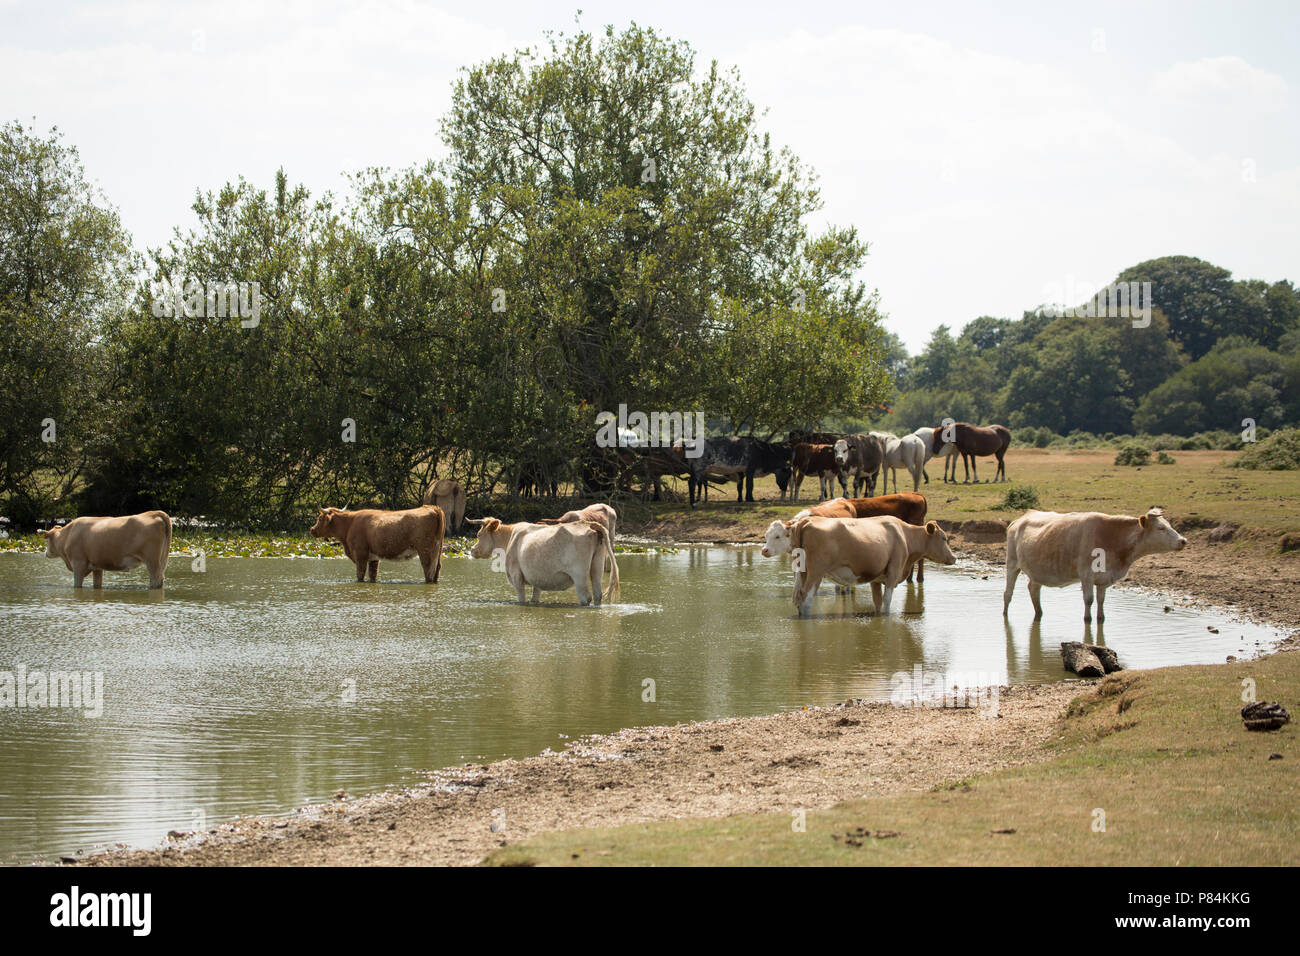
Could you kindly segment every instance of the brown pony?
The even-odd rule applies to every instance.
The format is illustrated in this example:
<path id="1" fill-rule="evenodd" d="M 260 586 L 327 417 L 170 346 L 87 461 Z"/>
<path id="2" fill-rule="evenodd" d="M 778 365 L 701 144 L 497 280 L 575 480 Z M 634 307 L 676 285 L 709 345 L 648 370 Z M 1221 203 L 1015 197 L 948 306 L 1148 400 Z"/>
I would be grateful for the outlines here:
<path id="1" fill-rule="evenodd" d="M 1011 439 L 1011 432 L 1004 426 L 996 424 L 988 427 L 981 427 L 959 422 L 938 426 L 933 430 L 933 452 L 939 452 L 945 444 L 953 444 L 962 457 L 965 478 L 964 483 L 969 483 L 973 478 L 977 483 L 976 456 L 995 455 L 999 464 L 993 481 L 1006 480 L 1004 456 Z M 952 466 L 952 479 L 955 483 L 956 455 L 949 455 Z M 944 435 L 950 428 L 952 441 L 946 441 Z M 944 482 L 949 481 L 946 461 Z"/>

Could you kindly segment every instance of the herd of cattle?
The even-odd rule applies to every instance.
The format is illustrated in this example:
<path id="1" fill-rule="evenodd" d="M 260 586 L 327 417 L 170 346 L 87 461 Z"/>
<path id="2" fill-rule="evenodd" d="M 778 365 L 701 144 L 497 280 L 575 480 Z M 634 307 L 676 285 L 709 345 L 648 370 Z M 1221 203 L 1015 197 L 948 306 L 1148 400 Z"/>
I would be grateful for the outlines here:
<path id="1" fill-rule="evenodd" d="M 933 457 L 945 458 L 944 481 L 956 481 L 957 455 L 964 461 L 964 481 L 977 480 L 976 457 L 995 456 L 998 465 L 994 480 L 1006 480 L 1004 457 L 1011 440 L 1010 431 L 1002 424 L 983 427 L 952 421 L 945 425 L 921 428 L 903 437 L 877 432 L 841 435 L 811 432 L 792 432 L 786 442 L 768 442 L 747 435 L 706 438 L 697 455 L 687 455 L 681 443 L 668 448 L 625 447 L 617 450 L 625 477 L 640 477 L 653 486 L 656 500 L 660 497 L 660 480 L 667 475 L 687 478 L 691 508 L 701 499 L 707 500 L 709 481 L 737 480 L 737 500 L 753 501 L 754 479 L 774 475 L 782 499 L 798 500 L 806 478 L 818 479 L 820 499 L 830 498 L 837 480 L 843 495 L 848 496 L 851 478 L 853 497 L 874 496 L 878 479 L 885 474 L 882 491 L 887 492 L 889 474 L 893 477 L 894 490 L 898 492 L 898 469 L 906 471 L 912 478 L 913 492 L 919 491 L 922 481 L 930 483 L 924 466 Z"/>
<path id="2" fill-rule="evenodd" d="M 869 583 L 876 614 L 889 614 L 894 589 L 914 575 L 923 582 L 925 559 L 951 565 L 956 561 L 944 531 L 928 517 L 926 497 L 914 491 L 862 498 L 835 498 L 802 510 L 789 521 L 774 520 L 766 531 L 763 557 L 790 553 L 795 574 L 793 598 L 799 615 L 807 615 L 820 583 L 826 578 L 845 590 Z M 1096 595 L 1098 621 L 1104 618 L 1104 589 L 1124 577 L 1135 560 L 1145 555 L 1183 549 L 1187 542 L 1154 507 L 1138 518 L 1089 512 L 1064 514 L 1030 510 L 1008 526 L 1004 610 L 1006 615 L 1019 574 L 1025 573 L 1036 619 L 1042 616 L 1040 588 L 1081 583 L 1087 621 Z M 597 605 L 618 593 L 620 578 L 614 549 L 617 515 L 609 504 L 594 504 L 553 519 L 507 524 L 492 516 L 471 521 L 479 527 L 470 557 L 497 560 L 521 605 L 530 586 L 534 605 L 542 591 L 576 590 L 580 605 Z M 310 534 L 339 541 L 356 568 L 356 581 L 376 581 L 379 561 L 420 558 L 426 584 L 438 582 L 448 514 L 441 504 L 429 502 L 413 509 L 399 510 L 321 508 Z M 99 589 L 104 571 L 124 571 L 145 565 L 153 588 L 162 588 L 172 535 L 171 518 L 163 511 L 150 511 L 126 517 L 80 517 L 44 533 L 47 557 L 62 559 L 80 588 L 88 572 Z M 457 521 L 455 492 L 446 488 Z"/>

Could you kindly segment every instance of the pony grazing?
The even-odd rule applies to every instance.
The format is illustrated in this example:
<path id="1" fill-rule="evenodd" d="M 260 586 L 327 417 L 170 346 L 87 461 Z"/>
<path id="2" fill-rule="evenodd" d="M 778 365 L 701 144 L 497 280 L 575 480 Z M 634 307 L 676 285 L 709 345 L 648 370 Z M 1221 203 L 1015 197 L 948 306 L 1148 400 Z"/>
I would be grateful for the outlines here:
<path id="1" fill-rule="evenodd" d="M 1004 426 L 996 424 L 988 427 L 975 426 L 965 423 L 958 422 L 934 427 L 931 447 L 935 455 L 943 454 L 943 445 L 950 445 L 961 455 L 964 468 L 964 483 L 977 482 L 976 457 L 994 455 L 999 463 L 993 481 L 1006 480 L 1004 456 L 1011 440 L 1011 432 Z M 952 479 L 955 483 L 956 458 L 950 455 L 952 463 Z M 945 462 L 944 482 L 948 481 L 947 466 Z"/>

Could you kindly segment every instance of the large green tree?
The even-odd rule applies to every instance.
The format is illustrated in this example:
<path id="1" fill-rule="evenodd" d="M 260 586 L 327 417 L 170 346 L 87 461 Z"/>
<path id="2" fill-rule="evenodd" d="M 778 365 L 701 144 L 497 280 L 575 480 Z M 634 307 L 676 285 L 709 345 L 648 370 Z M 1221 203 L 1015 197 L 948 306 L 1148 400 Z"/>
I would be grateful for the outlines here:
<path id="1" fill-rule="evenodd" d="M 101 337 L 110 320 L 124 309 L 129 297 L 134 259 L 117 213 L 87 180 L 76 152 L 55 129 L 45 136 L 16 122 L 0 126 L 0 504 L 17 525 L 30 525 L 40 514 L 68 513 L 73 504 L 68 499 L 82 470 L 86 440 L 99 426 L 97 401 L 102 375 Z"/>

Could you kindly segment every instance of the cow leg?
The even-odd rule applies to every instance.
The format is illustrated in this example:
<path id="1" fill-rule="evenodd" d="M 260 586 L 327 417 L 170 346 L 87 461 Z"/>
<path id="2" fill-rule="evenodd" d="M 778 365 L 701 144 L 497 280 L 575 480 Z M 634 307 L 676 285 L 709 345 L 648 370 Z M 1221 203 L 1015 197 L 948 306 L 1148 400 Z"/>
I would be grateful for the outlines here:
<path id="1" fill-rule="evenodd" d="M 1017 563 L 1013 557 L 1008 557 L 1006 568 L 1006 582 L 1004 590 L 1004 607 L 1003 611 L 1004 617 L 1008 616 L 1008 609 L 1013 597 L 1014 588 L 1020 574 L 1020 570 Z"/>
<path id="2" fill-rule="evenodd" d="M 743 473 L 737 475 L 737 502 L 744 502 L 744 494 L 745 474 Z"/>
<path id="3" fill-rule="evenodd" d="M 356 566 L 356 581 L 362 584 L 365 580 L 367 565 L 366 559 L 359 557 L 353 560 Z"/>
<path id="4" fill-rule="evenodd" d="M 1105 585 L 1097 584 L 1095 590 L 1097 609 L 1097 621 L 1099 625 L 1104 621 L 1104 613 Z"/>
<path id="5" fill-rule="evenodd" d="M 890 584 L 886 584 L 884 588 L 882 612 L 882 616 L 889 616 L 890 612 L 891 604 L 896 585 Z"/>
<path id="6" fill-rule="evenodd" d="M 1094 588 L 1092 582 L 1088 580 L 1083 580 L 1081 584 L 1083 594 L 1084 606 L 1084 622 L 1090 622 L 1092 617 L 1091 611 L 1094 598 L 1093 593 Z"/>
<path id="7" fill-rule="evenodd" d="M 872 599 L 875 613 L 878 617 L 880 615 L 883 602 L 882 593 L 883 589 L 880 582 L 871 582 Z"/>
<path id="8" fill-rule="evenodd" d="M 916 561 L 917 579 L 918 584 L 923 583 L 924 577 L 924 560 L 923 558 Z"/>
<path id="9" fill-rule="evenodd" d="M 540 603 L 540 588 L 534 584 L 532 592 L 531 604 L 536 605 Z M 581 590 L 579 587 L 579 597 L 581 601 Z"/>
<path id="10" fill-rule="evenodd" d="M 150 589 L 162 589 L 164 585 L 164 576 L 165 560 L 162 566 L 155 565 L 148 568 L 150 577 Z"/>
<path id="11" fill-rule="evenodd" d="M 814 597 L 820 585 L 822 574 L 806 571 L 797 577 L 794 596 L 797 612 L 800 617 L 806 617 L 810 613 Z"/>
<path id="12" fill-rule="evenodd" d="M 433 563 L 433 557 L 431 552 L 427 551 L 420 551 L 419 557 L 424 574 L 425 583 L 436 583 L 436 573 L 431 576 L 431 566 Z"/>
<path id="13" fill-rule="evenodd" d="M 95 569 L 91 572 L 93 584 L 93 588 L 97 590 L 102 589 L 103 581 L 103 571 L 100 569 Z"/>
<path id="14" fill-rule="evenodd" d="M 377 579 L 377 573 L 379 564 L 379 560 L 373 560 L 368 563 L 368 574 L 370 583 L 375 583 Z"/>
<path id="15" fill-rule="evenodd" d="M 1030 579 L 1028 583 L 1028 588 L 1032 604 L 1034 608 L 1035 614 L 1034 618 L 1036 621 L 1042 619 L 1041 593 L 1042 585 Z"/>

